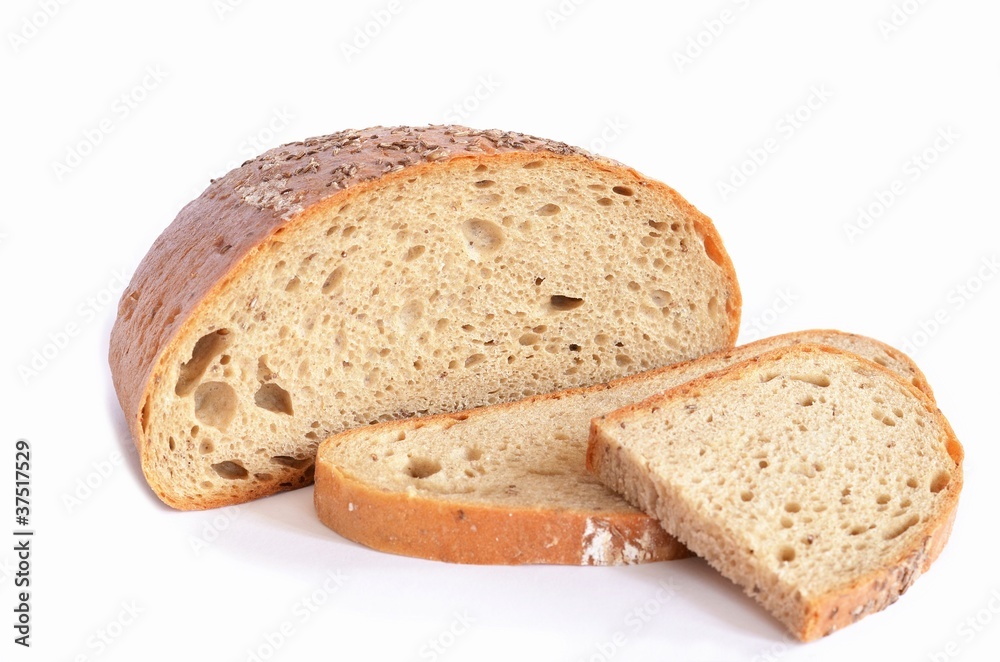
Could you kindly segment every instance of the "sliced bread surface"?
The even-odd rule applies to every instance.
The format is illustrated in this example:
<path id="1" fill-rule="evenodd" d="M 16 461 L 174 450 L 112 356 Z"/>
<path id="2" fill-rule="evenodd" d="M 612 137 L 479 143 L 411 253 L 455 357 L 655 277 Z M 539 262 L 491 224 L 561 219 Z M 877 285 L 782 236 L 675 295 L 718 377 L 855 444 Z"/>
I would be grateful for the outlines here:
<path id="1" fill-rule="evenodd" d="M 803 345 L 774 351 L 593 420 L 587 464 L 604 483 L 659 520 L 663 527 L 758 601 L 802 641 L 817 639 L 892 604 L 939 555 L 950 533 L 962 485 L 962 448 L 945 418 L 927 395 L 878 364 L 829 347 Z"/>
<path id="2" fill-rule="evenodd" d="M 319 449 L 314 500 L 320 519 L 339 534 L 378 550 L 450 562 L 496 564 L 544 563 L 596 565 L 627 564 L 687 557 L 688 550 L 664 532 L 659 523 L 602 485 L 584 466 L 591 418 L 774 349 L 804 343 L 822 343 L 858 352 L 895 370 L 904 379 L 930 391 L 923 374 L 905 354 L 870 338 L 836 331 L 812 330 L 773 337 L 691 361 L 593 387 L 546 394 L 513 403 L 448 415 L 410 419 L 348 431 L 325 441 Z"/>
<path id="3" fill-rule="evenodd" d="M 435 126 L 364 129 L 323 136 L 273 149 L 213 182 L 157 239 L 124 292 L 111 338 L 110 361 L 116 389 L 151 488 L 169 505 L 187 510 L 229 505 L 311 483 L 318 442 L 335 432 L 371 423 L 509 401 L 562 388 L 593 384 L 733 346 L 739 325 L 740 295 L 732 264 L 712 223 L 671 189 L 624 166 L 561 143 L 510 132 Z"/>

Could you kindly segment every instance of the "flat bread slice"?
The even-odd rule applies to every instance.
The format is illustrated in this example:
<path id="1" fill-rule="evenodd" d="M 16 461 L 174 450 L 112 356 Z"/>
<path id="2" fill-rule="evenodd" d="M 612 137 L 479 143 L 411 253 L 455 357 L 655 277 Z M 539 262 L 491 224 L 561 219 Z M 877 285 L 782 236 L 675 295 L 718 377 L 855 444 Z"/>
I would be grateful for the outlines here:
<path id="1" fill-rule="evenodd" d="M 963 450 L 946 419 L 927 395 L 882 366 L 844 351 L 812 344 L 776 350 L 593 420 L 587 466 L 607 485 L 652 516 L 689 548 L 746 591 L 803 641 L 815 640 L 892 604 L 938 556 L 949 537 L 963 481 Z"/>

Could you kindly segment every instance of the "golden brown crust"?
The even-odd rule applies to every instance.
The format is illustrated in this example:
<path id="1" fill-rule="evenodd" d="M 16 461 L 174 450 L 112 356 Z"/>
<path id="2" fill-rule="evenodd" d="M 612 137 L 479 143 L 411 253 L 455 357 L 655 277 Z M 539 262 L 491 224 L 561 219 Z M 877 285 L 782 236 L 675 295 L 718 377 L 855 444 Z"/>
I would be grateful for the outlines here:
<path id="1" fill-rule="evenodd" d="M 587 469 L 602 477 L 604 461 L 614 456 L 603 442 L 597 422 L 616 423 L 640 410 L 697 394 L 700 390 L 720 380 L 739 380 L 747 372 L 762 363 L 780 361 L 786 354 L 796 352 L 819 352 L 844 355 L 865 364 L 874 371 L 884 373 L 904 387 L 941 421 L 946 434 L 946 450 L 956 465 L 947 489 L 946 500 L 937 516 L 923 524 L 924 535 L 911 547 L 882 567 L 852 581 L 837 590 L 807 602 L 801 626 L 793 629 L 793 634 L 803 641 L 811 641 L 827 635 L 895 602 L 938 557 L 946 544 L 952 528 L 963 483 L 963 449 L 944 415 L 927 393 L 896 373 L 874 362 L 841 349 L 815 344 L 802 344 L 774 350 L 719 371 L 710 373 L 645 400 L 593 419 L 587 453 Z"/>
<path id="2" fill-rule="evenodd" d="M 480 131 L 452 125 L 421 127 L 375 127 L 358 131 L 350 130 L 277 147 L 244 164 L 211 183 L 201 196 L 183 208 L 171 225 L 161 234 L 137 268 L 120 301 L 117 320 L 111 332 L 109 358 L 114 386 L 141 459 L 147 481 L 162 500 L 174 507 L 185 509 L 209 508 L 247 501 L 272 493 L 275 487 L 248 486 L 240 499 L 207 498 L 194 502 L 179 498 L 148 469 L 144 423 L 152 385 L 160 379 L 164 371 L 159 362 L 169 345 L 188 334 L 186 326 L 200 306 L 209 305 L 215 294 L 245 269 L 253 256 L 288 227 L 332 206 L 343 204 L 368 187 L 403 177 L 411 177 L 428 168 L 444 167 L 457 160 L 557 158 L 576 159 L 631 179 L 636 186 L 653 186 L 690 213 L 724 268 L 730 289 L 729 315 L 734 343 L 739 324 L 740 293 L 733 267 L 711 222 L 665 185 L 645 178 L 632 169 L 565 144 L 518 133 L 495 130 Z"/>
<path id="3" fill-rule="evenodd" d="M 547 509 L 511 509 L 474 503 L 462 504 L 417 495 L 383 491 L 352 477 L 333 465 L 320 461 L 317 468 L 314 498 L 317 514 L 323 523 L 346 538 L 380 551 L 452 563 L 506 565 L 535 564 L 590 565 L 614 565 L 686 558 L 690 555 L 686 548 L 664 532 L 657 523 L 640 512 L 610 513 L 603 517 L 591 512 Z"/>

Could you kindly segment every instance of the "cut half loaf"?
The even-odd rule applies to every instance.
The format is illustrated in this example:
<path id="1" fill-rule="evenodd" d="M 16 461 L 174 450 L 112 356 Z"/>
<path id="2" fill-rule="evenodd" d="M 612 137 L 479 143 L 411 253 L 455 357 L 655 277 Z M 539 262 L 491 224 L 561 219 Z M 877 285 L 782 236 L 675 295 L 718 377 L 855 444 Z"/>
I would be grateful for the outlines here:
<path id="1" fill-rule="evenodd" d="M 712 223 L 671 189 L 624 166 L 559 143 L 515 133 L 440 127 L 374 128 L 315 138 L 273 149 L 213 182 L 157 239 L 123 294 L 110 345 L 111 372 L 149 484 L 165 503 L 185 510 L 233 504 L 311 483 L 316 447 L 328 435 L 359 425 L 499 403 L 567 387 L 593 384 L 732 346 L 739 326 L 740 296 L 731 262 Z"/>
<path id="2" fill-rule="evenodd" d="M 607 484 L 660 521 L 666 529 L 758 601 L 802 641 L 817 639 L 892 604 L 938 556 L 949 536 L 962 484 L 963 451 L 948 423 L 930 398 L 885 368 L 854 355 L 830 348 L 805 345 L 772 352 L 599 418 L 593 421 L 587 465 Z"/>
<path id="3" fill-rule="evenodd" d="M 544 563 L 598 565 L 623 564 L 672 559 L 689 555 L 686 549 L 663 531 L 657 522 L 602 485 L 584 466 L 591 418 L 773 349 L 803 343 L 821 343 L 852 350 L 892 368 L 904 379 L 930 392 L 922 373 L 905 355 L 873 339 L 839 332 L 819 330 L 784 335 L 599 386 L 547 394 L 512 403 L 455 414 L 398 421 L 341 433 L 320 445 L 314 501 L 321 521 L 345 537 L 382 551 L 451 562 L 493 564 Z"/>

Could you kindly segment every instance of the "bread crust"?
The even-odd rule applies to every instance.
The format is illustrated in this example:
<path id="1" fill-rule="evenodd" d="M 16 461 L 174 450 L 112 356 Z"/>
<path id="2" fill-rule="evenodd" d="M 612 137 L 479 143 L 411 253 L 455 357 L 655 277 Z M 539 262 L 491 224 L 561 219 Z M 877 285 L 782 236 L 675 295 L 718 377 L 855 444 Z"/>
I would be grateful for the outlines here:
<path id="1" fill-rule="evenodd" d="M 149 412 L 151 388 L 165 373 L 161 360 L 170 346 L 193 333 L 190 322 L 201 307 L 208 306 L 229 281 L 239 277 L 252 262 L 252 257 L 288 228 L 326 210 L 343 205 L 367 189 L 466 159 L 475 162 L 500 159 L 513 162 L 551 158 L 574 159 L 624 177 L 636 186 L 656 189 L 689 215 L 723 267 L 730 295 L 727 311 L 731 329 L 730 346 L 737 338 L 742 300 L 733 265 L 712 222 L 670 188 L 623 165 L 562 143 L 512 132 L 447 125 L 420 127 L 375 127 L 362 130 L 350 130 L 276 147 L 215 180 L 198 198 L 186 205 L 148 251 L 122 295 L 110 339 L 109 360 L 114 386 L 135 443 L 147 481 L 163 502 L 180 509 L 204 509 L 246 501 L 275 492 L 274 488 L 248 486 L 239 500 L 206 497 L 197 502 L 176 498 L 149 468 L 145 422 Z"/>
<path id="2" fill-rule="evenodd" d="M 324 446 L 335 443 L 362 443 L 365 436 L 409 431 L 415 427 L 472 418 L 502 411 L 516 418 L 518 411 L 548 400 L 619 387 L 672 372 L 687 370 L 691 364 L 731 354 L 733 350 L 722 350 L 697 359 L 614 380 L 608 383 L 533 396 L 519 401 L 477 408 L 457 415 L 447 414 L 388 422 L 338 434 L 323 443 L 318 452 L 314 500 L 320 520 L 342 536 L 380 551 L 458 563 L 511 565 L 524 563 L 579 564 L 585 561 L 588 545 L 585 535 L 588 520 L 598 520 L 603 516 L 594 512 L 570 512 L 542 504 L 532 509 L 503 507 L 380 489 L 351 475 L 349 471 L 324 459 Z M 601 556 L 605 561 L 591 564 L 616 564 L 687 558 L 691 553 L 673 537 L 665 533 L 657 520 L 637 509 L 632 513 L 608 514 L 603 521 L 614 534 L 614 546 Z M 913 362 L 892 347 L 871 338 L 834 330 L 805 330 L 746 344 L 748 348 L 772 345 L 777 340 L 793 346 L 806 345 L 818 337 L 842 336 L 878 347 L 906 365 L 914 383 L 926 384 L 926 379 Z M 469 533 L 474 521 L 479 535 Z M 560 542 L 556 547 L 548 544 L 556 537 Z M 590 444 L 586 461 L 590 464 Z"/>
<path id="3" fill-rule="evenodd" d="M 356 479 L 330 463 L 319 462 L 315 480 L 324 487 L 314 491 L 315 508 L 321 521 L 344 537 L 379 551 L 452 563 L 500 565 L 543 564 L 580 565 L 623 565 L 690 557 L 686 548 L 665 532 L 656 521 L 640 512 L 613 513 L 603 516 L 590 512 L 548 509 L 543 507 L 510 509 L 475 503 L 462 504 L 427 497 L 414 493 L 388 492 Z"/>
<path id="4" fill-rule="evenodd" d="M 641 409 L 694 394 L 719 380 L 740 380 L 745 373 L 766 362 L 777 362 L 791 352 L 819 352 L 844 355 L 898 382 L 923 404 L 927 411 L 939 418 L 945 433 L 946 449 L 955 465 L 942 508 L 934 518 L 922 524 L 923 535 L 897 557 L 889 560 L 881 567 L 854 579 L 835 590 L 804 602 L 803 620 L 794 626 L 787 624 L 794 635 L 803 642 L 814 641 L 885 607 L 895 602 L 940 555 L 951 533 L 963 484 L 963 467 L 964 451 L 948 421 L 927 393 L 887 368 L 858 355 L 836 348 L 815 344 L 802 344 L 768 352 L 720 371 L 713 372 L 645 400 L 592 420 L 587 455 L 587 468 L 603 480 L 607 480 L 609 466 L 617 462 L 617 455 L 607 445 L 600 432 L 599 423 L 613 424 Z"/>

